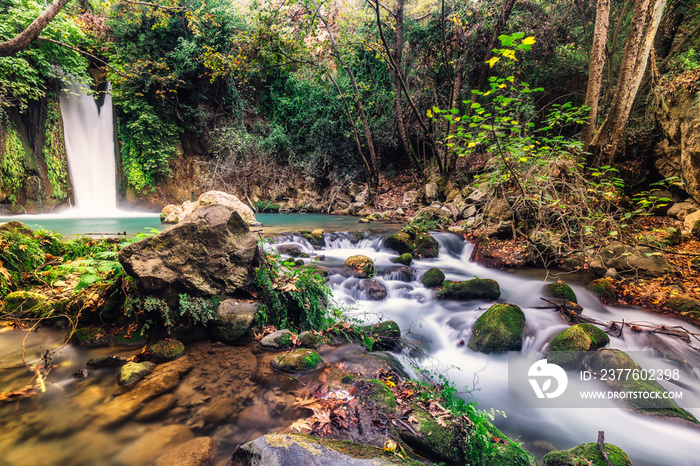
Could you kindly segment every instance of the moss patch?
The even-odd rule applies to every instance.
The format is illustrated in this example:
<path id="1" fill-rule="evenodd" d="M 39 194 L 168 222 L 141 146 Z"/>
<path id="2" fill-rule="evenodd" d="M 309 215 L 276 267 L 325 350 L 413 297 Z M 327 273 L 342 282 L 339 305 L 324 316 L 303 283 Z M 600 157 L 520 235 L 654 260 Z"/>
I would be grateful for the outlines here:
<path id="1" fill-rule="evenodd" d="M 367 278 L 375 275 L 376 271 L 373 260 L 367 256 L 361 255 L 355 255 L 348 257 L 345 261 L 345 266 L 351 269 L 358 278 Z"/>
<path id="2" fill-rule="evenodd" d="M 50 314 L 52 307 L 50 299 L 43 294 L 25 291 L 16 291 L 6 295 L 3 311 L 4 314 L 24 317 L 44 317 Z"/>
<path id="3" fill-rule="evenodd" d="M 401 331 L 396 322 L 392 321 L 383 321 L 379 323 L 360 327 L 359 330 L 362 335 L 363 343 L 372 351 L 382 351 L 399 349 L 400 345 Z"/>
<path id="4" fill-rule="evenodd" d="M 665 306 L 675 313 L 688 318 L 696 319 L 700 319 L 700 301 L 686 296 L 676 296 L 666 301 Z"/>
<path id="5" fill-rule="evenodd" d="M 553 283 L 546 285 L 545 290 L 546 295 L 552 297 L 562 299 L 576 303 L 578 303 L 577 298 L 574 292 L 570 286 L 565 283 L 561 281 L 558 281 Z"/>
<path id="6" fill-rule="evenodd" d="M 553 451 L 546 454 L 543 459 L 545 466 L 576 466 L 580 465 L 607 466 L 605 458 L 599 453 L 597 443 L 587 443 L 568 450 L 558 451 Z M 625 452 L 618 447 L 612 444 L 605 443 L 603 449 L 608 455 L 610 462 L 613 466 L 626 466 L 631 465 L 631 461 Z"/>
<path id="7" fill-rule="evenodd" d="M 590 324 L 583 323 L 574 325 L 557 335 L 550 344 L 547 353 L 547 360 L 566 368 L 577 368 L 581 364 L 586 351 L 594 351 L 608 344 L 610 340 L 608 335 L 600 329 Z"/>
<path id="8" fill-rule="evenodd" d="M 489 300 L 493 301 L 499 298 L 501 294 L 499 283 L 492 279 L 482 279 L 477 278 L 465 281 L 457 282 L 447 280 L 443 282 L 444 288 L 438 292 L 437 299 L 469 300 L 478 299 Z"/>
<path id="9" fill-rule="evenodd" d="M 272 367 L 283 372 L 295 374 L 302 374 L 314 370 L 324 364 L 323 360 L 317 352 L 311 349 L 303 348 L 275 356 L 270 362 Z"/>
<path id="10" fill-rule="evenodd" d="M 174 339 L 165 339 L 157 342 L 149 347 L 149 351 L 153 360 L 159 362 L 171 361 L 180 357 L 184 352 L 185 347 L 181 341 Z"/>
<path id="11" fill-rule="evenodd" d="M 601 278 L 593 281 L 590 285 L 591 290 L 600 298 L 602 302 L 606 304 L 613 303 L 617 301 L 617 295 L 613 286 L 610 279 L 605 278 Z"/>
<path id="12" fill-rule="evenodd" d="M 441 287 L 445 279 L 444 273 L 438 268 L 433 267 L 433 268 L 428 269 L 421 279 L 421 283 L 428 288 L 437 288 Z"/>
<path id="13" fill-rule="evenodd" d="M 413 258 L 412 254 L 408 253 L 404 253 L 397 257 L 392 259 L 392 262 L 402 264 L 409 267 L 413 260 Z"/>
<path id="14" fill-rule="evenodd" d="M 487 354 L 508 351 L 519 351 L 522 346 L 524 333 L 525 315 L 517 305 L 509 304 L 494 304 L 478 318 L 474 326 L 472 336 L 469 343 L 469 349 Z"/>
<path id="15" fill-rule="evenodd" d="M 439 246 L 437 242 L 429 233 L 413 227 L 407 226 L 402 230 L 387 237 L 385 241 L 385 245 L 390 248 L 395 250 L 400 254 L 411 253 L 413 257 L 426 258 L 430 258 L 437 257 Z"/>

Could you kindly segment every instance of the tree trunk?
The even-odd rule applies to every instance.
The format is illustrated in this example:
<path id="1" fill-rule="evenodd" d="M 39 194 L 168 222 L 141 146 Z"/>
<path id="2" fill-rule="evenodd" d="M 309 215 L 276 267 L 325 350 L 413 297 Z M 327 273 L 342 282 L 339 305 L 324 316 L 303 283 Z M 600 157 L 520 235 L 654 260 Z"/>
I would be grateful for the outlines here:
<path id="1" fill-rule="evenodd" d="M 646 69 L 649 56 L 662 15 L 667 0 L 636 0 L 627 40 L 624 51 L 617 83 L 609 114 L 595 136 L 591 144 L 593 155 L 591 162 L 594 167 L 611 164 L 618 149 L 635 99 Z"/>
<path id="2" fill-rule="evenodd" d="M 0 43 L 0 57 L 5 57 L 14 55 L 28 46 L 33 41 L 38 38 L 42 31 L 48 24 L 60 11 L 69 0 L 54 0 L 26 29 L 12 39 L 4 42 Z"/>
<path id="3" fill-rule="evenodd" d="M 592 140 L 594 131 L 597 125 L 597 115 L 605 61 L 605 49 L 609 24 L 610 0 L 598 0 L 595 28 L 594 33 L 593 44 L 590 56 L 588 85 L 586 94 L 585 105 L 590 108 L 588 115 L 588 121 L 583 127 L 581 135 L 581 140 L 584 144 L 586 152 Z"/>
<path id="4" fill-rule="evenodd" d="M 460 69 L 456 67 L 454 71 L 454 79 L 452 93 L 451 105 L 450 110 L 455 109 L 459 110 L 461 102 L 462 73 Z M 445 164 L 446 170 L 446 174 L 449 176 L 455 173 L 456 167 L 457 156 L 456 146 L 451 147 L 447 147 L 447 160 Z M 453 121 L 449 123 L 448 136 L 452 136 L 456 135 L 459 123 Z"/>

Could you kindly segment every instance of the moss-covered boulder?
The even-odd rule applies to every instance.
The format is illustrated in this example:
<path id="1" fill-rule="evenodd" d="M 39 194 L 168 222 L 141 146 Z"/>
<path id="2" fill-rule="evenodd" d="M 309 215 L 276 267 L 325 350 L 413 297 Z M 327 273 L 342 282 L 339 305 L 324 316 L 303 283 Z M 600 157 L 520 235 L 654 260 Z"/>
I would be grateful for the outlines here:
<path id="1" fill-rule="evenodd" d="M 393 321 L 388 320 L 374 324 L 363 326 L 358 329 L 364 344 L 372 351 L 376 351 L 397 350 L 401 348 L 401 332 L 397 323 Z"/>
<path id="2" fill-rule="evenodd" d="M 501 294 L 500 286 L 494 279 L 483 279 L 475 278 L 467 281 L 456 282 L 447 280 L 443 282 L 443 289 L 438 292 L 437 297 L 439 299 L 469 300 L 473 300 L 477 299 L 493 301 L 497 300 Z"/>
<path id="3" fill-rule="evenodd" d="M 620 392 L 638 392 L 659 393 L 648 397 L 625 397 L 620 399 L 627 408 L 637 413 L 683 419 L 694 423 L 698 423 L 697 419 L 689 412 L 681 408 L 671 399 L 663 398 L 662 394 L 667 391 L 655 380 L 645 380 L 640 377 L 637 381 L 632 376 L 613 379 L 609 378 L 604 381 L 612 390 Z M 614 349 L 600 349 L 588 361 L 588 369 L 599 375 L 606 371 L 622 369 L 625 373 L 628 368 L 631 373 L 640 373 L 641 367 L 628 355 L 622 351 Z M 658 396 L 657 399 L 651 396 Z"/>
<path id="4" fill-rule="evenodd" d="M 112 355 L 105 355 L 88 360 L 85 364 L 89 367 L 97 368 L 114 367 L 118 367 L 127 363 L 126 359 Z"/>
<path id="5" fill-rule="evenodd" d="M 590 288 L 593 293 L 597 295 L 604 304 L 608 304 L 613 303 L 617 301 L 617 295 L 614 287 L 610 279 L 606 278 L 602 278 L 593 281 L 590 285 Z"/>
<path id="6" fill-rule="evenodd" d="M 139 363 L 133 362 L 129 362 L 122 366 L 117 376 L 117 384 L 122 387 L 126 388 L 132 386 L 147 375 L 152 372 L 156 365 L 151 362 L 145 362 Z"/>
<path id="7" fill-rule="evenodd" d="M 421 283 L 428 288 L 440 288 L 445 280 L 445 276 L 443 272 L 438 268 L 434 267 L 427 270 L 421 279 Z"/>
<path id="8" fill-rule="evenodd" d="M 391 260 L 392 262 L 402 264 L 409 267 L 413 260 L 413 257 L 411 253 L 404 253 L 399 256 Z"/>
<path id="9" fill-rule="evenodd" d="M 561 281 L 556 281 L 556 282 L 545 285 L 545 294 L 548 296 L 560 299 L 564 299 L 570 301 L 574 303 L 578 303 L 577 298 L 574 292 L 571 287 L 567 284 Z"/>
<path id="10" fill-rule="evenodd" d="M 372 259 L 364 255 L 355 255 L 347 258 L 344 264 L 351 272 L 352 275 L 358 278 L 367 278 L 376 275 L 376 269 Z"/>
<path id="11" fill-rule="evenodd" d="M 50 313 L 52 309 L 51 300 L 45 295 L 38 293 L 26 291 L 17 291 L 7 294 L 3 310 L 3 314 L 21 317 L 44 317 Z"/>
<path id="12" fill-rule="evenodd" d="M 217 314 L 215 320 L 207 325 L 214 340 L 221 341 L 227 343 L 235 343 L 242 339 L 251 333 L 256 314 L 258 311 L 258 303 L 246 300 L 228 299 L 221 302 L 217 309 Z"/>
<path id="13" fill-rule="evenodd" d="M 305 331 L 300 333 L 298 337 L 300 345 L 305 348 L 316 348 L 323 343 L 323 335 L 321 332 L 313 331 Z"/>
<path id="14" fill-rule="evenodd" d="M 183 343 L 175 338 L 161 340 L 149 346 L 148 351 L 150 355 L 150 359 L 155 362 L 164 362 L 176 360 L 183 355 L 185 348 Z"/>
<path id="15" fill-rule="evenodd" d="M 469 349 L 487 354 L 508 351 L 519 351 L 522 346 L 524 334 L 525 316 L 521 309 L 515 304 L 498 304 L 493 305 L 478 318 L 473 328 L 472 335 L 469 342 Z"/>
<path id="16" fill-rule="evenodd" d="M 557 364 L 565 368 L 577 368 L 582 362 L 586 352 L 590 351 L 594 351 L 607 345 L 610 340 L 608 335 L 602 330 L 590 324 L 583 323 L 574 325 L 557 335 L 551 342 L 547 351 L 547 360 L 552 363 Z"/>
<path id="17" fill-rule="evenodd" d="M 318 353 L 314 350 L 306 348 L 300 348 L 292 351 L 276 355 L 270 362 L 271 366 L 279 371 L 291 374 L 300 375 L 315 370 L 325 363 Z"/>
<path id="18" fill-rule="evenodd" d="M 608 464 L 605 459 L 600 453 L 596 443 L 587 443 L 568 450 L 556 451 L 551 451 L 544 456 L 543 461 L 545 466 L 577 466 L 581 465 L 600 466 L 607 466 Z M 614 466 L 627 466 L 631 465 L 631 461 L 625 452 L 618 447 L 612 444 L 604 443 L 603 448 L 608 456 L 610 463 Z"/>
<path id="19" fill-rule="evenodd" d="M 142 332 L 142 328 L 137 328 L 131 332 L 128 328 L 117 331 L 104 327 L 81 327 L 76 330 L 71 337 L 71 342 L 75 344 L 94 347 L 107 346 L 126 346 L 130 347 L 143 346 L 146 344 L 146 339 L 145 332 Z"/>
<path id="20" fill-rule="evenodd" d="M 428 233 L 420 229 L 408 226 L 398 232 L 388 236 L 385 241 L 385 246 L 395 250 L 400 254 L 410 253 L 413 257 L 424 258 L 433 258 L 438 256 L 439 245 L 435 239 Z"/>
<path id="21" fill-rule="evenodd" d="M 675 313 L 692 320 L 700 320 L 700 301 L 686 296 L 677 296 L 672 298 L 671 298 L 665 302 L 665 307 Z"/>
<path id="22" fill-rule="evenodd" d="M 294 335 L 290 330 L 282 329 L 265 336 L 259 341 L 258 345 L 261 349 L 269 351 L 276 351 L 291 348 L 293 345 Z"/>
<path id="23" fill-rule="evenodd" d="M 312 231 L 308 230 L 302 230 L 299 232 L 301 236 L 311 243 L 314 246 L 323 246 L 324 240 L 323 236 L 324 236 L 324 229 L 316 229 Z"/>
<path id="24" fill-rule="evenodd" d="M 303 251 L 295 244 L 284 244 L 276 246 L 277 251 L 281 254 L 287 255 L 293 257 L 300 257 L 303 255 Z"/>

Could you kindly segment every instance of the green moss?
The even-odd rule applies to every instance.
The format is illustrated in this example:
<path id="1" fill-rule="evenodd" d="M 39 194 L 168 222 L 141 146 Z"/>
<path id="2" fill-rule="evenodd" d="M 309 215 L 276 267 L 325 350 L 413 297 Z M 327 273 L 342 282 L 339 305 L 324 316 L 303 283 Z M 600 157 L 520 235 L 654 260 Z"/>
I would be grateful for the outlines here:
<path id="1" fill-rule="evenodd" d="M 301 374 L 314 370 L 325 363 L 316 351 L 310 349 L 302 348 L 278 355 L 273 358 L 270 363 L 274 368 L 286 373 Z"/>
<path id="2" fill-rule="evenodd" d="M 494 304 L 478 318 L 473 328 L 472 336 L 469 343 L 469 349 L 487 354 L 508 351 L 519 351 L 522 346 L 524 333 L 525 315 L 518 306 L 511 304 Z"/>
<path id="3" fill-rule="evenodd" d="M 638 413 L 684 419 L 694 423 L 698 423 L 697 419 L 689 412 L 677 406 L 672 399 L 632 398 L 621 398 L 621 401 L 630 409 Z M 640 371 L 641 367 L 628 355 L 622 351 L 614 349 L 603 349 L 596 352 L 588 363 L 591 370 L 599 374 L 604 369 L 608 370 L 627 369 Z M 662 393 L 666 391 L 656 380 L 644 380 L 624 377 L 620 380 L 606 380 L 605 383 L 612 389 L 619 392 L 651 392 Z"/>
<path id="4" fill-rule="evenodd" d="M 402 264 L 409 267 L 413 260 L 413 258 L 412 254 L 408 253 L 404 253 L 397 257 L 392 259 L 393 264 L 394 263 L 398 263 Z"/>
<path id="5" fill-rule="evenodd" d="M 423 276 L 421 282 L 425 287 L 430 288 L 437 288 L 441 287 L 445 279 L 444 273 L 438 268 L 433 267 L 427 270 Z"/>
<path id="6" fill-rule="evenodd" d="M 700 319 L 700 301 L 686 296 L 677 296 L 666 301 L 665 306 L 672 311 L 681 315 L 682 316 L 695 319 Z"/>
<path id="7" fill-rule="evenodd" d="M 122 366 L 117 376 L 117 384 L 124 387 L 132 385 L 153 371 L 155 364 L 151 362 L 144 362 L 140 363 L 132 362 L 128 362 Z"/>
<path id="8" fill-rule="evenodd" d="M 381 408 L 382 411 L 386 413 L 395 413 L 398 408 L 398 404 L 394 395 L 390 388 L 382 381 L 377 379 L 366 379 L 365 391 L 361 395 L 363 402 L 369 402 L 374 404 Z"/>
<path id="9" fill-rule="evenodd" d="M 46 138 L 43 150 L 44 159 L 47 167 L 47 174 L 51 187 L 51 197 L 62 201 L 68 199 L 71 189 L 69 179 L 67 157 L 65 145 L 63 126 L 59 108 L 58 102 L 55 98 L 47 104 L 46 126 L 45 135 Z"/>
<path id="10" fill-rule="evenodd" d="M 0 139 L 0 200 L 8 200 L 13 204 L 16 202 L 18 193 L 23 184 L 28 172 L 25 162 L 26 155 L 26 151 L 23 145 L 18 132 L 13 126 L 8 124 L 4 133 L 4 137 Z"/>
<path id="11" fill-rule="evenodd" d="M 499 298 L 501 294 L 499 283 L 491 279 L 480 279 L 476 278 L 467 281 L 457 282 L 447 280 L 443 283 L 444 288 L 438 292 L 437 299 L 469 300 L 476 299 L 491 300 L 495 300 Z"/>
<path id="12" fill-rule="evenodd" d="M 700 220 L 699 220 L 697 221 L 696 221 L 691 230 L 691 235 L 696 239 L 700 240 Z"/>
<path id="13" fill-rule="evenodd" d="M 592 291 L 600 298 L 603 303 L 613 303 L 617 301 L 617 296 L 614 288 L 612 284 L 610 279 L 605 278 L 601 278 L 593 281 L 590 286 Z"/>
<path id="14" fill-rule="evenodd" d="M 51 313 L 52 307 L 50 299 L 43 294 L 25 291 L 17 291 L 11 293 L 6 296 L 2 314 L 24 317 L 46 317 Z"/>
<path id="15" fill-rule="evenodd" d="M 395 250 L 400 254 L 411 253 L 413 257 L 426 258 L 430 258 L 437 257 L 439 246 L 436 240 L 427 232 L 410 226 L 406 226 L 402 230 L 387 237 L 385 241 L 385 246 Z"/>
<path id="16" fill-rule="evenodd" d="M 318 246 L 322 246 L 324 241 L 323 236 L 325 231 L 321 229 L 316 229 L 312 231 L 306 230 L 300 230 L 299 234 L 313 245 Z"/>
<path id="17" fill-rule="evenodd" d="M 546 454 L 543 459 L 545 466 L 577 466 L 581 465 L 602 466 L 608 466 L 606 460 L 600 453 L 596 443 L 587 443 L 568 450 L 558 451 L 553 451 Z M 608 458 L 613 466 L 626 466 L 631 465 L 631 461 L 625 452 L 617 446 L 611 444 L 605 443 L 603 447 L 604 451 L 608 454 Z"/>
<path id="18" fill-rule="evenodd" d="M 149 351 L 153 359 L 157 361 L 169 361 L 177 359 L 183 354 L 185 347 L 181 341 L 174 339 L 165 339 L 157 342 L 149 347 Z"/>
<path id="19" fill-rule="evenodd" d="M 357 328 L 360 335 L 361 333 L 362 341 L 370 351 L 378 351 L 395 350 L 400 348 L 401 331 L 396 322 L 389 320 Z"/>
<path id="20" fill-rule="evenodd" d="M 348 257 L 345 261 L 345 266 L 353 270 L 359 278 L 367 278 L 372 276 L 376 274 L 376 270 L 372 259 L 366 256 L 362 255 L 356 255 Z"/>
<path id="21" fill-rule="evenodd" d="M 577 303 L 577 298 L 574 292 L 569 285 L 561 281 L 559 281 L 546 285 L 545 290 L 546 295 L 556 298 L 563 299 L 576 303 Z"/>
<path id="22" fill-rule="evenodd" d="M 577 368 L 582 361 L 586 351 L 594 351 L 608 344 L 610 340 L 607 334 L 600 329 L 590 324 L 583 323 L 574 325 L 557 335 L 550 344 L 547 353 L 547 360 L 566 368 Z"/>

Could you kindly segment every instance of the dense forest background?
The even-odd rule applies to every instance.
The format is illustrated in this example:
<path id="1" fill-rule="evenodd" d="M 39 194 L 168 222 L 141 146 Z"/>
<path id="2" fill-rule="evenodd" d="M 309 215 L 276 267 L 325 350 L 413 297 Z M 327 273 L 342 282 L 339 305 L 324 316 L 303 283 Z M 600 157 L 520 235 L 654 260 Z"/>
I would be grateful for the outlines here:
<path id="1" fill-rule="evenodd" d="M 34 212 L 70 202 L 71 190 L 56 94 L 66 74 L 89 84 L 98 100 L 109 80 L 117 117 L 121 196 L 133 205 L 180 200 L 212 187 L 233 191 L 253 204 L 293 197 L 292 191 L 304 189 L 322 193 L 315 210 L 348 208 L 356 186 L 366 185 L 368 206 L 384 189 L 382 183 L 420 186 L 435 180 L 444 198 L 453 186 L 463 186 L 484 175 L 502 190 L 520 191 L 527 205 L 529 183 L 542 184 L 543 171 L 564 160 L 568 169 L 580 165 L 581 179 L 609 179 L 611 186 L 642 189 L 650 182 L 666 179 L 694 194 L 690 168 L 683 170 L 681 137 L 667 127 L 675 108 L 692 107 L 698 79 L 700 11 L 696 2 L 681 0 L 517 1 L 322 1 L 318 0 L 245 2 L 170 0 L 69 1 L 37 37 L 23 48 L 0 56 L 0 202 Z M 0 40 L 11 40 L 48 7 L 42 1 L 0 0 Z"/>

